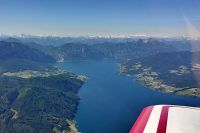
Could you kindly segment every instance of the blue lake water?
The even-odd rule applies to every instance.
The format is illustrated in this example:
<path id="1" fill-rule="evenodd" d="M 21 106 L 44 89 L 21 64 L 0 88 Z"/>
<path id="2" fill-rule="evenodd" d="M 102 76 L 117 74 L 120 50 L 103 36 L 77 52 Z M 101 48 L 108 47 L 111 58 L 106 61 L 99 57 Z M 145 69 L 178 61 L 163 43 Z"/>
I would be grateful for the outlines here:
<path id="1" fill-rule="evenodd" d="M 176 104 L 181 105 L 200 106 L 200 98 L 184 97 L 171 95 L 158 92 L 149 89 L 138 83 L 131 78 L 126 76 L 118 75 L 118 66 L 116 61 L 108 60 L 90 60 L 80 61 L 77 60 L 75 61 L 60 63 L 59 65 L 62 69 L 73 72 L 79 74 L 86 75 L 89 79 L 83 86 L 80 90 L 78 95 L 79 95 L 81 99 L 75 119 L 77 122 L 79 130 L 83 133 L 128 133 L 133 124 L 140 113 L 144 107 L 151 105 L 160 104 Z"/>

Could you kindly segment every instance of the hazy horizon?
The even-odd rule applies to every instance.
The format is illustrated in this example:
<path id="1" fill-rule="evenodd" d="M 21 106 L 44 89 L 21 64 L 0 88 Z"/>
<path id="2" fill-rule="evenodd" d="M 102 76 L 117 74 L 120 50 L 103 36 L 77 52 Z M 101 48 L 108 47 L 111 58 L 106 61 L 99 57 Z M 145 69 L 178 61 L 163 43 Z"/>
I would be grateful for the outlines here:
<path id="1" fill-rule="evenodd" d="M 197 36 L 196 34 L 200 26 L 200 15 L 198 14 L 200 10 L 200 1 L 196 0 L 156 0 L 127 0 L 123 1 L 115 0 L 87 0 L 83 1 L 63 0 L 58 1 L 54 0 L 49 1 L 47 0 L 42 1 L 36 0 L 32 1 L 24 0 L 19 1 L 17 0 L 0 0 L 0 34 L 17 35 L 24 34 L 40 36 L 107 36 L 113 36 L 117 37 L 122 36 L 135 36 L 139 35 L 143 36 L 162 37 L 190 36 L 192 35 Z M 188 36 L 188 22 L 196 28 L 195 35 L 190 32 Z"/>

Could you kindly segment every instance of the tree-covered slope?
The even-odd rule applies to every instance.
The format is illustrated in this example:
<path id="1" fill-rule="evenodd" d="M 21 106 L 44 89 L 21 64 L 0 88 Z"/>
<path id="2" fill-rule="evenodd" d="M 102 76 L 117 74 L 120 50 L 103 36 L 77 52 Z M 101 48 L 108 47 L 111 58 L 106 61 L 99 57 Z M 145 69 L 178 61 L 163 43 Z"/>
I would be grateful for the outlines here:
<path id="1" fill-rule="evenodd" d="M 180 92 L 187 91 L 184 95 L 196 96 L 200 96 L 200 83 L 199 85 L 200 78 L 199 80 L 200 72 L 200 53 L 198 52 L 170 52 L 166 53 L 161 53 L 154 55 L 134 60 L 131 60 L 121 65 L 121 72 L 127 74 L 131 75 L 135 75 L 137 80 L 138 80 L 144 84 L 154 89 L 163 91 L 168 92 L 183 94 L 183 93 Z"/>
<path id="2" fill-rule="evenodd" d="M 84 82 L 80 77 L 71 73 L 63 72 L 48 72 L 50 73 L 45 72 L 26 71 L 28 72 L 11 73 L 3 75 L 0 80 L 0 133 L 42 133 L 46 132 L 50 133 L 55 131 L 69 131 L 69 126 L 67 120 L 72 120 L 76 111 L 79 100 L 79 98 L 76 94 Z M 29 76 L 23 76 L 22 74 L 29 74 Z M 35 74 L 34 77 L 30 75 Z M 21 78 L 19 75 L 21 74 Z"/>

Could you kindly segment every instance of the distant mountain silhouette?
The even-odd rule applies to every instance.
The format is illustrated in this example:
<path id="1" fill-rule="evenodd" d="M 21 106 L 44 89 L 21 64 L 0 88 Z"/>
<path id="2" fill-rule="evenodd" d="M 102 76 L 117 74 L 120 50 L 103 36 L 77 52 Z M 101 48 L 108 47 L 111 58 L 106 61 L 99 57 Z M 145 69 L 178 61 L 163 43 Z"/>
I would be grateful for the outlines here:
<path id="1" fill-rule="evenodd" d="M 42 68 L 42 66 L 46 67 L 48 63 L 52 63 L 56 60 L 52 57 L 48 55 L 47 55 L 40 51 L 36 49 L 28 47 L 28 46 L 21 44 L 23 43 L 14 42 L 10 42 L 0 41 L 0 65 L 1 69 L 0 72 L 3 70 L 18 70 L 31 68 L 32 69 Z"/>

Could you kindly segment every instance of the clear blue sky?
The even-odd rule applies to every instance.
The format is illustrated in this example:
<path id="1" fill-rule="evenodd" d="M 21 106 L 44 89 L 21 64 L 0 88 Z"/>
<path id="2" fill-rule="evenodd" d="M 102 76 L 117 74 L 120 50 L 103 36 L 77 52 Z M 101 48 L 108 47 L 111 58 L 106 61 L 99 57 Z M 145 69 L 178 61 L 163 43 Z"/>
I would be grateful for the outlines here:
<path id="1" fill-rule="evenodd" d="M 117 36 L 122 35 L 134 35 L 138 34 L 143 35 L 169 36 L 185 35 L 186 27 L 184 20 L 184 15 L 188 17 L 191 22 L 197 27 L 200 28 L 200 0 L 0 0 L 0 33 L 9 34 L 21 34 L 44 35 L 57 35 L 66 36 L 70 35 L 74 36 L 85 35 Z"/>

